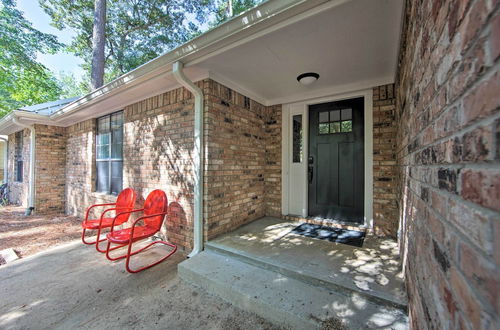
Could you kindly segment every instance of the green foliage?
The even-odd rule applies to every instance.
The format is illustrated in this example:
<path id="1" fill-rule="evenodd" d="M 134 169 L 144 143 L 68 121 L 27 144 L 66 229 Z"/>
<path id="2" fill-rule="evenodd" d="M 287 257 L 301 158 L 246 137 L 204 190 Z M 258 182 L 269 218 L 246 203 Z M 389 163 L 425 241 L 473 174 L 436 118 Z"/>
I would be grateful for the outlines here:
<path id="1" fill-rule="evenodd" d="M 54 35 L 43 33 L 33 28 L 31 23 L 24 18 L 22 12 L 16 9 L 14 0 L 0 0 L 0 116 L 4 115 L 13 109 L 26 105 L 31 105 L 54 100 L 59 97 L 60 89 L 57 81 L 49 70 L 35 59 L 37 52 L 46 53 L 54 53 L 62 46 Z"/>
<path id="2" fill-rule="evenodd" d="M 149 61 L 191 38 L 199 32 L 198 26 L 190 21 L 204 22 L 213 5 L 211 0 L 133 0 L 129 1 L 115 0 L 108 0 L 107 7 L 105 67 L 106 68 L 105 81 L 109 81 Z M 69 50 L 84 60 L 84 70 L 90 73 L 92 46 L 93 13 L 94 1 L 90 0 L 39 0 L 41 7 L 51 16 L 54 26 L 59 29 L 70 28 L 76 31 L 77 35 L 69 46 Z"/>
<path id="3" fill-rule="evenodd" d="M 67 73 L 62 71 L 57 75 L 57 79 L 61 90 L 60 98 L 68 98 L 86 95 L 89 91 L 89 86 L 81 81 L 78 81 L 72 73 Z"/>

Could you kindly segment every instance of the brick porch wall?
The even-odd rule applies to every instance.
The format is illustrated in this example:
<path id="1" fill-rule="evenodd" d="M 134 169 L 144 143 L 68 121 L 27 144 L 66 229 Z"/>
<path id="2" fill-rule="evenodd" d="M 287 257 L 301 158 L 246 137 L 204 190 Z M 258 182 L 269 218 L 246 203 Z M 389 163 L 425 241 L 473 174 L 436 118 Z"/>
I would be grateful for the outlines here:
<path id="1" fill-rule="evenodd" d="M 374 231 L 376 235 L 396 237 L 398 229 L 398 210 L 396 194 L 397 173 L 396 160 L 396 135 L 395 106 L 396 100 L 395 95 L 394 84 L 390 84 L 373 88 L 373 198 L 374 226 Z"/>
<path id="2" fill-rule="evenodd" d="M 500 240 L 500 170 L 499 162 L 500 90 L 499 56 L 500 52 L 500 27 L 499 2 L 482 0 L 456 1 L 428 1 L 407 1 L 405 22 L 397 83 L 398 88 L 397 99 L 399 186 L 399 202 L 401 221 L 401 233 L 400 242 L 403 253 L 407 287 L 409 295 L 409 314 L 413 329 L 499 329 L 500 301 L 498 297 L 499 288 Z"/>
<path id="3" fill-rule="evenodd" d="M 133 187 L 138 193 L 138 205 L 141 205 L 149 192 L 155 189 L 162 189 L 167 193 L 169 201 L 169 219 L 163 231 L 168 240 L 186 249 L 190 249 L 192 242 L 193 186 L 192 167 L 194 112 L 194 98 L 186 89 L 180 88 L 124 107 L 123 187 Z M 116 197 L 95 192 L 95 118 L 68 127 L 66 182 L 67 213 L 82 216 L 87 206 L 96 203 L 114 201 Z M 199 82 L 199 86 L 203 87 L 206 82 Z"/>
<path id="4" fill-rule="evenodd" d="M 267 107 L 212 80 L 209 80 L 209 87 L 205 94 L 206 104 L 205 135 L 208 154 L 205 175 L 205 218 L 207 222 L 205 228 L 205 235 L 209 239 L 226 232 L 233 230 L 242 225 L 267 215 L 274 216 L 281 216 L 281 105 Z"/>
<path id="5" fill-rule="evenodd" d="M 265 116 L 266 143 L 265 147 L 266 155 L 266 164 L 264 176 L 265 182 L 265 215 L 279 217 L 282 215 L 281 208 L 282 166 L 281 162 L 282 156 L 281 152 L 282 126 L 282 106 L 280 105 L 266 107 Z"/>
<path id="6" fill-rule="evenodd" d="M 266 156 L 265 107 L 258 103 L 210 79 L 208 90 L 205 95 L 206 104 L 205 123 L 206 158 L 205 185 L 205 234 L 208 239 L 229 231 L 265 215 L 265 180 Z"/>
<path id="7" fill-rule="evenodd" d="M 66 128 L 53 126 L 41 125 L 35 125 L 36 139 L 35 158 L 36 162 L 35 173 L 35 197 L 35 213 L 40 214 L 59 212 L 64 212 L 65 208 L 65 187 L 66 145 L 67 139 L 66 132 Z"/>

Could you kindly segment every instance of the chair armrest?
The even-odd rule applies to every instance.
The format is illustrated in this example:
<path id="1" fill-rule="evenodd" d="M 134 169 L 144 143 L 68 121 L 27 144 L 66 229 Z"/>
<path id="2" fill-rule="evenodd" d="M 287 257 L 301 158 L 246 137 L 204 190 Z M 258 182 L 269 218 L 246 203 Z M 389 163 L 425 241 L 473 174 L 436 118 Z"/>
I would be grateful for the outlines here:
<path id="1" fill-rule="evenodd" d="M 105 213 L 109 212 L 110 211 L 116 210 L 119 208 L 114 207 L 116 208 L 112 208 L 106 209 L 101 213 L 101 215 L 99 223 L 99 228 L 102 224 L 102 222 L 104 218 Z"/>
<path id="2" fill-rule="evenodd" d="M 118 216 L 125 214 L 133 213 L 135 212 L 139 212 L 144 210 L 144 207 L 143 209 L 139 209 L 123 212 L 120 213 L 115 215 L 114 219 L 113 219 L 111 227 L 110 232 L 113 232 L 114 227 L 116 219 L 118 218 Z"/>
<path id="3" fill-rule="evenodd" d="M 106 203 L 104 204 L 97 204 L 91 205 L 91 206 L 87 208 L 85 219 L 86 220 L 88 220 L 88 216 L 91 209 L 96 207 L 103 206 L 107 206 L 116 205 L 116 203 Z"/>
<path id="4" fill-rule="evenodd" d="M 134 221 L 134 222 L 132 225 L 130 235 L 130 242 L 132 242 L 134 232 L 136 224 L 140 221 L 146 218 L 148 218 L 158 216 L 163 216 L 167 215 L 168 212 L 163 212 L 161 213 L 153 214 L 151 215 L 143 216 Z"/>

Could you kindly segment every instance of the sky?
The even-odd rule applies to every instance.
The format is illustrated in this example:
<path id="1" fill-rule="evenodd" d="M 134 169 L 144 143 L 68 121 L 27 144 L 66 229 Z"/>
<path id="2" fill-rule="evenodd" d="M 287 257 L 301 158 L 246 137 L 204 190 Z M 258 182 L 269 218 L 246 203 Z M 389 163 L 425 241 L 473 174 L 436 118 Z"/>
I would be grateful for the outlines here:
<path id="1" fill-rule="evenodd" d="M 17 8 L 24 12 L 24 17 L 32 23 L 34 28 L 42 32 L 49 33 L 56 35 L 60 42 L 68 44 L 73 36 L 75 35 L 74 31 L 68 29 L 60 31 L 50 25 L 51 19 L 39 6 L 38 0 L 17 0 Z M 53 72 L 58 73 L 62 71 L 66 73 L 73 73 L 75 77 L 78 81 L 83 75 L 83 70 L 79 65 L 83 63 L 83 61 L 70 53 L 59 52 L 59 53 L 53 55 L 47 54 L 38 54 L 38 60 Z"/>

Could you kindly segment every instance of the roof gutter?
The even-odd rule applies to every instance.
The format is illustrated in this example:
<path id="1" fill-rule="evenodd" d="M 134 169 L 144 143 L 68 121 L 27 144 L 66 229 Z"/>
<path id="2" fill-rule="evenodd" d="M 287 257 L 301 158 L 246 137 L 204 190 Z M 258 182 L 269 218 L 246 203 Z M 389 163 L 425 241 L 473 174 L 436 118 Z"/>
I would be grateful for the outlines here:
<path id="1" fill-rule="evenodd" d="M 29 185 L 28 202 L 28 206 L 26 210 L 25 215 L 30 215 L 34 209 L 35 199 L 35 139 L 35 135 L 36 137 L 34 125 L 30 126 L 19 122 L 17 117 L 14 115 L 12 119 L 12 122 L 17 125 L 30 130 L 30 149 L 29 172 Z"/>
<path id="2" fill-rule="evenodd" d="M 203 250 L 203 152 L 204 148 L 203 133 L 203 113 L 204 107 L 202 90 L 186 77 L 183 71 L 183 63 L 178 61 L 173 64 L 173 74 L 177 81 L 194 95 L 194 109 L 195 113 L 194 122 L 194 146 L 193 161 L 194 183 L 194 235 L 193 250 L 188 256 L 189 258 L 195 256 Z"/>

